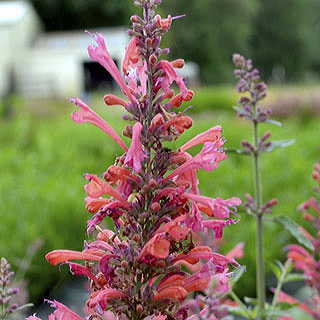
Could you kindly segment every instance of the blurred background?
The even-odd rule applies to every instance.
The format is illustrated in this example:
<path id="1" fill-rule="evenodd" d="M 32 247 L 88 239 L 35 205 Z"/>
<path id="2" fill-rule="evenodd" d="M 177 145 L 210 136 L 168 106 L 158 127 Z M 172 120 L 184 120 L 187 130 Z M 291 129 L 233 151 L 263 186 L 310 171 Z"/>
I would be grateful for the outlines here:
<path id="1" fill-rule="evenodd" d="M 35 0 L 23 1 L 0 1 L 0 200 L 0 255 L 8 258 L 29 289 L 30 300 L 38 304 L 44 298 L 68 293 L 75 300 L 76 296 L 70 288 L 67 268 L 56 269 L 48 265 L 43 258 L 44 253 L 57 248 L 81 249 L 85 238 L 85 225 L 88 215 L 84 210 L 83 173 L 102 173 L 122 151 L 95 128 L 76 125 L 68 118 L 72 108 L 66 98 L 72 96 L 80 96 L 90 103 L 120 133 L 124 123 L 121 119 L 122 109 L 103 107 L 102 95 L 117 89 L 110 75 L 87 57 L 86 48 L 91 39 L 82 30 L 99 31 L 104 34 L 109 50 L 116 63 L 120 65 L 128 39 L 126 32 L 129 26 L 129 17 L 135 10 L 130 0 Z M 275 119 L 283 122 L 285 126 L 271 128 L 275 140 L 295 139 L 295 144 L 264 157 L 263 174 L 265 199 L 278 198 L 280 203 L 274 214 L 288 215 L 303 223 L 295 208 L 311 195 L 312 183 L 310 176 L 312 165 L 320 158 L 319 123 L 320 107 L 320 0 L 204 0 L 198 1 L 172 0 L 163 2 L 162 15 L 173 15 L 187 14 L 186 18 L 175 21 L 171 31 L 163 43 L 171 49 L 171 58 L 184 58 L 187 63 L 183 74 L 196 93 L 191 111 L 194 117 L 194 127 L 182 137 L 178 145 L 199 132 L 218 124 L 223 126 L 228 148 L 237 147 L 242 139 L 250 139 L 251 129 L 246 123 L 236 118 L 233 109 L 238 97 L 233 88 L 234 84 L 231 57 L 235 51 L 252 58 L 270 87 L 269 95 L 264 104 L 273 109 Z M 204 194 L 214 197 L 243 197 L 244 192 L 252 192 L 250 164 L 248 159 L 232 155 L 218 170 L 209 174 L 200 172 L 201 188 Z M 226 231 L 223 250 L 228 250 L 240 241 L 246 242 L 245 257 L 242 262 L 248 269 L 238 289 L 240 295 L 254 295 L 254 222 L 242 214 L 242 222 Z M 284 257 L 282 247 L 292 240 L 288 234 L 271 223 L 266 229 L 267 263 Z"/>

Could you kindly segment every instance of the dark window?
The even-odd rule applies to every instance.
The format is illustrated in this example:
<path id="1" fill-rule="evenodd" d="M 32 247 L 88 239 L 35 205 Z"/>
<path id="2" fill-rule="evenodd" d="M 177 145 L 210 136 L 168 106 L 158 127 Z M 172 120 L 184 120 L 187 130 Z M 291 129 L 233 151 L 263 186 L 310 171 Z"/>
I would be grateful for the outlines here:
<path id="1" fill-rule="evenodd" d="M 114 87 L 114 81 L 112 77 L 99 63 L 95 62 L 85 62 L 83 63 L 84 73 L 84 88 L 85 92 L 89 92 L 102 90 L 109 89 Z"/>

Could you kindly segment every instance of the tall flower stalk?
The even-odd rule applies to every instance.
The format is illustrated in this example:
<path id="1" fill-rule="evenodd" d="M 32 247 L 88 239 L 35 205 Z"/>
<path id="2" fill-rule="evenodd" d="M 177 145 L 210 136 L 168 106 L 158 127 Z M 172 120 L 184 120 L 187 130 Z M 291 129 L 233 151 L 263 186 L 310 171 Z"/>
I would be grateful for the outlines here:
<path id="1" fill-rule="evenodd" d="M 248 201 L 245 206 L 249 214 L 254 216 L 256 220 L 256 272 L 258 308 L 258 315 L 259 319 L 265 319 L 266 294 L 265 273 L 264 244 L 264 237 L 263 239 L 264 229 L 263 218 L 264 214 L 270 211 L 270 208 L 276 204 L 276 200 L 272 200 L 263 205 L 262 193 L 261 170 L 260 166 L 261 154 L 270 148 L 272 143 L 268 141 L 271 135 L 269 131 L 259 138 L 259 124 L 270 121 L 268 118 L 271 112 L 263 108 L 259 105 L 260 101 L 264 99 L 266 95 L 267 86 L 260 78 L 259 71 L 253 67 L 251 60 L 248 60 L 238 54 L 234 54 L 233 59 L 236 68 L 235 75 L 239 80 L 237 87 L 238 92 L 243 94 L 236 108 L 239 116 L 251 122 L 253 130 L 253 142 L 242 141 L 243 153 L 251 155 L 253 162 L 253 171 L 254 197 L 247 196 Z"/>
<path id="2" fill-rule="evenodd" d="M 13 279 L 15 275 L 11 268 L 11 266 L 3 256 L 0 260 L 0 320 L 9 320 L 12 315 L 18 313 L 24 309 L 31 306 L 33 305 L 31 304 L 20 305 L 14 302 L 15 298 L 19 293 L 19 288 L 14 288 L 12 285 Z"/>
<path id="3" fill-rule="evenodd" d="M 72 273 L 88 277 L 90 281 L 90 292 L 85 308 L 88 319 L 128 319 L 133 320 L 152 319 L 156 320 L 217 319 L 221 306 L 219 300 L 228 292 L 232 266 L 239 266 L 234 259 L 239 256 L 239 249 L 224 257 L 209 245 L 203 244 L 201 234 L 216 239 L 221 239 L 224 228 L 237 222 L 233 215 L 240 202 L 239 198 L 221 199 L 202 196 L 199 191 L 198 170 L 212 171 L 218 168 L 220 162 L 227 158 L 223 150 L 224 141 L 221 126 L 216 126 L 196 136 L 177 150 L 171 150 L 163 143 L 175 140 L 192 126 L 192 119 L 179 107 L 192 99 L 193 94 L 177 71 L 185 65 L 182 59 L 171 61 L 161 58 L 169 53 L 169 49 L 161 47 L 161 39 L 170 29 L 173 21 L 181 17 L 162 17 L 155 12 L 162 0 L 135 0 L 135 4 L 142 9 L 142 15 L 131 17 L 132 27 L 129 31 L 130 39 L 120 71 L 112 60 L 102 35 L 92 34 L 95 44 L 88 47 L 88 55 L 100 64 L 112 75 L 124 94 L 124 98 L 109 93 L 103 98 L 107 106 L 120 105 L 128 112 L 124 117 L 129 122 L 122 134 L 131 139 L 130 147 L 103 119 L 81 100 L 77 98 L 70 99 L 79 109 L 72 114 L 72 119 L 79 123 L 90 123 L 98 127 L 116 142 L 124 151 L 101 177 L 93 174 L 85 174 L 86 208 L 92 215 L 87 224 L 87 231 L 92 237 L 91 241 L 86 242 L 83 251 L 57 250 L 47 253 L 46 258 L 51 265 L 68 264 Z M 56 309 L 49 319 L 83 319 L 66 307 L 53 300 L 52 304 Z M 192 296 L 200 292 L 210 292 L 210 299 L 188 300 Z M 194 156 L 189 155 L 188 150 L 202 144 L 202 150 Z M 105 229 L 104 221 L 108 216 L 113 222 L 113 230 Z M 84 263 L 74 263 L 77 259 Z M 28 319 L 38 319 L 34 316 Z"/>

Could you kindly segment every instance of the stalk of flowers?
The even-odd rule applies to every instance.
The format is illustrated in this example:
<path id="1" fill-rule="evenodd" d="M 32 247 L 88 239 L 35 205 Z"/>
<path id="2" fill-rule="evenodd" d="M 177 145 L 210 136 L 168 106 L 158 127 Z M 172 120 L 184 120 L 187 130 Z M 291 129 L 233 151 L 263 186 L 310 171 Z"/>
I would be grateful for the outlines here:
<path id="1" fill-rule="evenodd" d="M 259 135 L 259 124 L 267 122 L 275 122 L 269 119 L 272 110 L 262 108 L 260 104 L 262 100 L 266 97 L 267 91 L 267 85 L 261 79 L 259 70 L 253 67 L 252 61 L 238 54 L 234 54 L 233 61 L 236 68 L 234 74 L 238 80 L 237 89 L 241 96 L 238 102 L 238 106 L 235 108 L 239 116 L 251 122 L 253 129 L 253 142 L 245 141 L 242 142 L 242 149 L 237 152 L 249 155 L 253 158 L 253 168 L 254 188 L 255 192 L 254 196 L 246 195 L 247 200 L 245 207 L 248 214 L 254 216 L 256 220 L 256 257 L 257 297 L 258 319 L 266 319 L 266 296 L 264 251 L 263 235 L 264 229 L 263 218 L 265 214 L 271 213 L 272 209 L 277 203 L 276 199 L 271 200 L 263 204 L 262 193 L 261 168 L 260 159 L 263 152 L 269 151 L 274 147 L 272 142 L 270 141 L 271 133 L 267 132 L 262 136 Z"/>
<path id="2" fill-rule="evenodd" d="M 206 291 L 212 281 L 217 280 L 216 291 L 225 290 L 230 276 L 230 267 L 239 265 L 232 256 L 223 256 L 201 242 L 198 233 L 210 231 L 217 240 L 221 238 L 225 227 L 238 221 L 232 216 L 240 202 L 239 198 L 223 199 L 200 196 L 197 175 L 198 170 L 214 171 L 226 157 L 223 148 L 222 127 L 216 126 L 196 136 L 177 150 L 169 150 L 163 142 L 176 140 L 183 132 L 192 126 L 192 119 L 178 108 L 192 99 L 193 92 L 187 88 L 183 79 L 176 70 L 185 66 L 182 59 L 171 61 L 160 58 L 170 51 L 160 47 L 161 39 L 169 30 L 174 20 L 181 17 L 160 17 L 155 11 L 161 0 L 135 0 L 135 4 L 142 8 L 143 14 L 131 17 L 132 27 L 129 31 L 131 38 L 125 53 L 120 72 L 109 54 L 104 38 L 99 34 L 91 34 L 96 44 L 88 47 L 89 56 L 103 66 L 113 77 L 123 92 L 125 99 L 108 93 L 103 99 L 107 106 L 121 105 L 129 113 L 124 118 L 131 122 L 123 131 L 124 136 L 131 138 L 130 146 L 97 114 L 79 98 L 70 99 L 79 109 L 72 114 L 72 119 L 79 123 L 90 123 L 100 128 L 125 151 L 105 172 L 102 177 L 92 174 L 85 174 L 86 209 L 93 215 L 88 221 L 87 230 L 95 239 L 85 243 L 84 251 L 57 250 L 47 253 L 46 258 L 51 265 L 68 264 L 73 274 L 90 278 L 90 294 L 84 310 L 90 319 L 128 319 L 132 320 L 149 319 L 157 320 L 184 319 L 193 319 L 194 310 L 187 302 L 188 297 L 200 291 Z M 52 305 L 57 309 L 48 319 L 83 319 L 55 300 Z M 101 224 L 107 216 L 114 222 L 114 230 L 104 229 Z M 188 150 L 202 144 L 202 150 L 194 156 L 189 155 Z M 201 312 L 206 313 L 206 305 L 201 305 Z M 27 319 L 38 319 L 34 316 Z"/>
<path id="3" fill-rule="evenodd" d="M 14 302 L 15 298 L 19 292 L 19 288 L 12 287 L 12 281 L 14 276 L 14 272 L 10 269 L 12 268 L 6 259 L 2 257 L 0 261 L 0 319 L 2 320 L 9 319 L 12 314 L 17 313 L 22 310 L 33 305 L 29 304 L 20 305 Z"/>
<path id="4" fill-rule="evenodd" d="M 305 284 L 309 287 L 312 294 L 311 298 L 304 303 L 290 296 L 283 292 L 282 291 L 278 298 L 279 302 L 285 302 L 296 306 L 308 314 L 314 319 L 319 320 L 320 318 L 320 262 L 319 258 L 320 248 L 320 204 L 319 199 L 312 197 L 301 205 L 300 204 L 299 209 L 303 214 L 304 220 L 310 223 L 311 227 L 314 231 L 313 235 L 300 226 L 300 229 L 305 236 L 313 245 L 313 250 L 309 250 L 299 245 L 290 245 L 286 247 L 288 259 L 292 261 L 293 265 L 296 270 L 302 271 L 305 277 Z M 320 185 L 320 163 L 316 164 L 312 175 L 315 181 Z M 320 193 L 318 188 L 315 190 Z"/>

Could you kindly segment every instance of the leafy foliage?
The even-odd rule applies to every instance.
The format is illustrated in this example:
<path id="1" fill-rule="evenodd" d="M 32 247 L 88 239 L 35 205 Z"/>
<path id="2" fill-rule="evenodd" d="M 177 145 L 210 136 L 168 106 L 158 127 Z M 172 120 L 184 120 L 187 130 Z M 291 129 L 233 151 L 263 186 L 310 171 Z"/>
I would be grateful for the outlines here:
<path id="1" fill-rule="evenodd" d="M 240 1 L 234 0 L 213 0 L 191 1 L 178 0 L 165 2 L 176 15 L 185 13 L 189 19 L 181 19 L 175 23 L 172 42 L 171 46 L 175 55 L 179 56 L 183 53 L 187 60 L 195 61 L 200 67 L 202 77 L 205 82 L 212 83 L 224 83 L 232 78 L 232 67 L 230 64 L 230 58 L 233 53 L 239 51 L 243 53 L 247 52 L 248 48 L 248 37 L 250 30 L 250 20 L 254 12 L 255 4 L 255 0 L 244 0 Z"/>
<path id="2" fill-rule="evenodd" d="M 299 0 L 284 0 L 280 1 L 274 0 L 267 1 L 259 0 L 259 8 L 254 19 L 253 33 L 251 41 L 252 53 L 253 58 L 260 69 L 265 71 L 264 78 L 280 81 L 296 79 L 301 75 L 306 63 L 306 51 L 304 35 L 304 29 L 306 25 L 307 11 L 308 4 Z"/>

